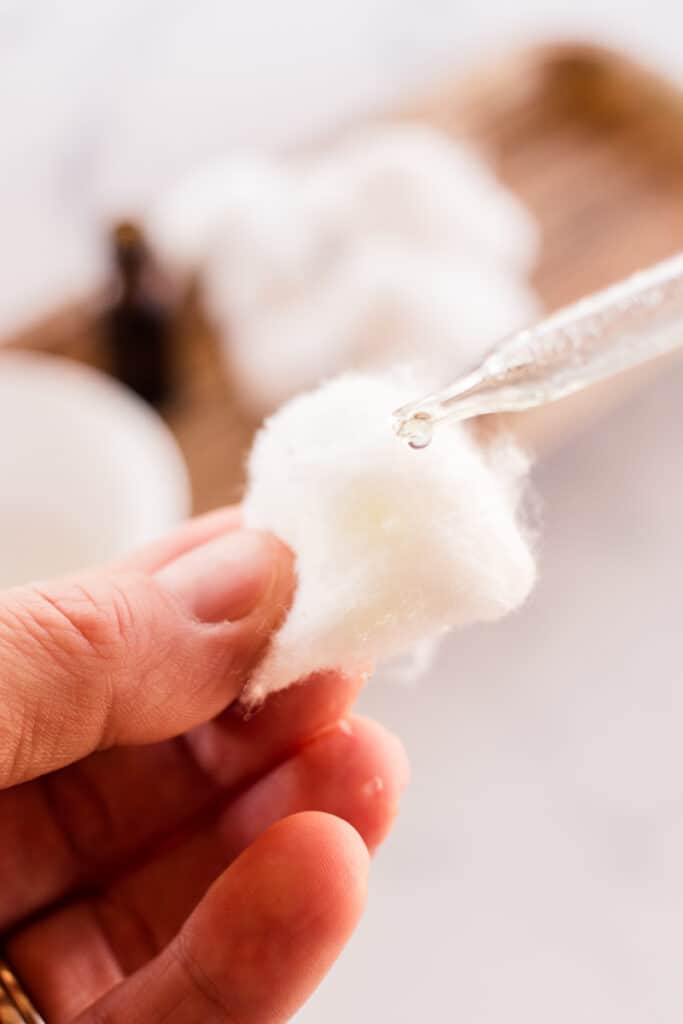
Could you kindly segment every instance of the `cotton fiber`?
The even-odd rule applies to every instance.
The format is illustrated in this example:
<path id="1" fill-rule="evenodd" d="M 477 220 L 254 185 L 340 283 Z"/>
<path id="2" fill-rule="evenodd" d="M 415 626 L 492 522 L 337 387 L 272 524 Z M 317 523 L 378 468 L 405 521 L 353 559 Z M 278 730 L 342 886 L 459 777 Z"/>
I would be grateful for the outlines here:
<path id="1" fill-rule="evenodd" d="M 408 358 L 436 383 L 479 358 L 497 338 L 534 320 L 540 309 L 527 279 L 538 249 L 538 230 L 533 218 L 472 150 L 429 128 L 409 123 L 370 127 L 319 153 L 289 159 L 272 157 L 234 158 L 212 165 L 180 185 L 148 218 L 149 234 L 167 263 L 182 273 L 198 275 L 205 308 L 216 329 L 240 399 L 258 417 L 272 411 L 284 400 L 344 370 L 382 369 Z"/>
<path id="2" fill-rule="evenodd" d="M 465 425 L 439 426 L 429 447 L 415 452 L 392 433 L 391 411 L 420 393 L 422 383 L 406 372 L 381 375 L 347 374 L 289 402 L 268 420 L 256 438 L 249 461 L 249 481 L 243 509 L 247 525 L 272 531 L 291 547 L 296 557 L 298 584 L 291 610 L 249 685 L 245 699 L 252 704 L 319 669 L 359 670 L 378 660 L 405 652 L 457 625 L 498 618 L 519 605 L 528 594 L 535 577 L 534 559 L 517 515 L 521 485 L 527 469 L 526 460 L 511 442 L 498 442 L 488 451 L 479 447 Z"/>

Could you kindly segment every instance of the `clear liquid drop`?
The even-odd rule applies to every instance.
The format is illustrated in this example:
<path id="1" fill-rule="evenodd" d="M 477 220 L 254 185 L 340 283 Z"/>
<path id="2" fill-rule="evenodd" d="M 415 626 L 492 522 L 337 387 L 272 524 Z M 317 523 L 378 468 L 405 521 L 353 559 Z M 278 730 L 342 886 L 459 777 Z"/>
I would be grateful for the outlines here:
<path id="1" fill-rule="evenodd" d="M 432 439 L 434 426 L 434 421 L 428 413 L 418 412 L 412 416 L 398 424 L 397 431 L 398 436 L 406 440 L 411 448 L 418 450 L 426 448 L 430 443 Z"/>

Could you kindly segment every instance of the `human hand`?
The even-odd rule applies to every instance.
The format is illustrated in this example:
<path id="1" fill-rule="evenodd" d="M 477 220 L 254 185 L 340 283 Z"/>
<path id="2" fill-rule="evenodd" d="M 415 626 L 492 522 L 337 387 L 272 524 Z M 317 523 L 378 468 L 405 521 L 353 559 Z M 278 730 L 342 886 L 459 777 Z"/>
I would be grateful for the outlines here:
<path id="1" fill-rule="evenodd" d="M 356 924 L 363 905 L 368 855 L 390 829 L 407 772 L 401 745 L 377 725 L 346 715 L 362 681 L 328 672 L 272 698 L 250 719 L 231 706 L 290 600 L 294 583 L 290 555 L 273 537 L 239 529 L 239 511 L 227 510 L 188 523 L 176 534 L 116 566 L 67 581 L 5 591 L 0 600 L 0 935 L 7 958 L 49 1023 L 116 1024 L 222 1022 L 269 1024 L 288 1020 L 326 973 Z"/>

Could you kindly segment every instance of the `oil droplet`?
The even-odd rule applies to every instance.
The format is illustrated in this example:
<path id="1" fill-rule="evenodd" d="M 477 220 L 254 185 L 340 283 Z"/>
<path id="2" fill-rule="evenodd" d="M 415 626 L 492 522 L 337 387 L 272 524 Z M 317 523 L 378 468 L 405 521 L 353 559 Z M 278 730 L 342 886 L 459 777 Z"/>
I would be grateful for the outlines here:
<path id="1" fill-rule="evenodd" d="M 376 775 L 364 783 L 361 787 L 361 795 L 366 798 L 371 798 L 376 796 L 384 790 L 384 782 L 382 778 Z"/>
<path id="2" fill-rule="evenodd" d="M 423 412 L 417 412 L 402 422 L 400 424 L 397 431 L 398 435 L 406 440 L 411 448 L 418 450 L 426 448 L 430 444 L 433 434 L 434 422 L 429 413 Z"/>

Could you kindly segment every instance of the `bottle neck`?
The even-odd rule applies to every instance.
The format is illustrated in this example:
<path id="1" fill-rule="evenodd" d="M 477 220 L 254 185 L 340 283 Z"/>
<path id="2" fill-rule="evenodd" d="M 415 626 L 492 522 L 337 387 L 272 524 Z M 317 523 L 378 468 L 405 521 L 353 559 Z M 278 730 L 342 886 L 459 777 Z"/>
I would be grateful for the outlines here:
<path id="1" fill-rule="evenodd" d="M 135 225 L 126 223 L 118 226 L 114 233 L 113 240 L 113 257 L 119 290 L 119 300 L 128 303 L 138 300 L 143 291 L 148 261 L 148 256 L 144 240 L 140 232 Z"/>

